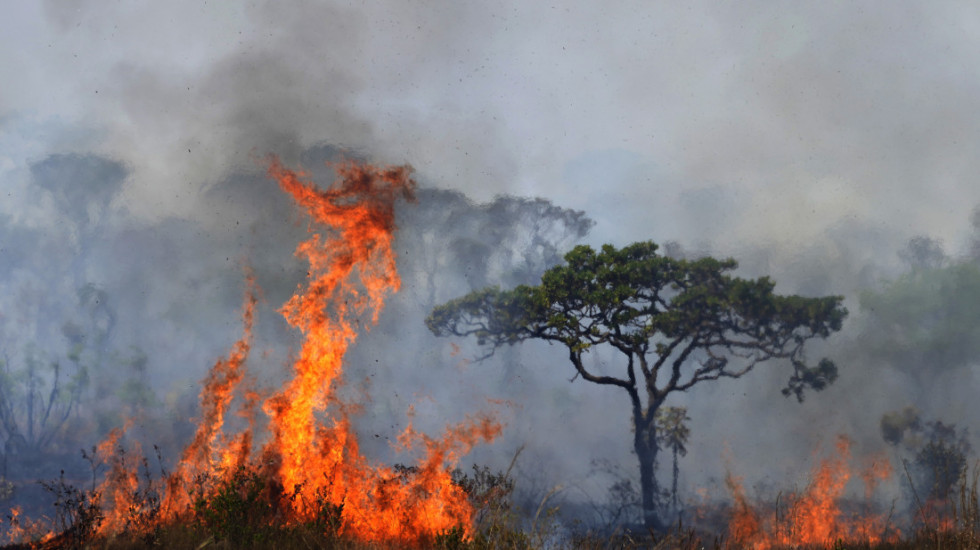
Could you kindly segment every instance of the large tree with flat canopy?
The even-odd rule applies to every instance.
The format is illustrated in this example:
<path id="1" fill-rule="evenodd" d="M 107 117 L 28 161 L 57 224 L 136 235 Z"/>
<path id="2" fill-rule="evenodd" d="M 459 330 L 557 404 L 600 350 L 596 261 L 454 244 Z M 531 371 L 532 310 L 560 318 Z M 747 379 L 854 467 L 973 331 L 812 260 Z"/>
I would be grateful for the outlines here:
<path id="1" fill-rule="evenodd" d="M 600 385 L 622 388 L 629 399 L 632 414 L 633 446 L 639 461 L 644 521 L 648 527 L 661 528 L 655 470 L 658 450 L 655 416 L 671 393 L 685 391 L 702 382 L 741 377 L 763 362 L 779 358 L 788 365 L 790 374 L 784 394 L 802 400 L 806 389 L 822 390 L 837 377 L 837 367 L 827 358 L 810 367 L 803 354 L 806 341 L 838 331 L 847 313 L 840 296 L 812 298 L 776 295 L 770 278 L 744 279 L 730 275 L 737 265 L 733 259 L 720 260 L 708 257 L 695 260 L 678 259 L 658 254 L 658 246 L 652 242 L 639 242 L 620 249 L 605 244 L 599 252 L 588 246 L 578 246 L 565 256 L 565 263 L 545 271 L 539 286 L 521 285 L 509 291 L 490 286 L 437 306 L 426 320 L 427 327 L 437 336 L 474 336 L 489 356 L 498 347 L 535 339 L 559 343 L 565 347 L 576 376 Z M 621 369 L 615 373 L 596 371 L 584 358 L 600 346 L 610 347 L 623 356 Z"/>

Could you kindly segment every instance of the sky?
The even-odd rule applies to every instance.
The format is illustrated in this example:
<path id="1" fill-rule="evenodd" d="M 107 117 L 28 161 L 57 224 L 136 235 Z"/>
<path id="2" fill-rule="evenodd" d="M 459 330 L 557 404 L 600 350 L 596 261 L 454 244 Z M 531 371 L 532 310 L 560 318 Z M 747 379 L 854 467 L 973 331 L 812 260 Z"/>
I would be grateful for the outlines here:
<path id="1" fill-rule="evenodd" d="M 124 166 L 126 177 L 114 208 L 147 223 L 178 218 L 231 220 L 242 205 L 220 206 L 208 192 L 236 173 L 260 173 L 265 155 L 276 154 L 295 167 L 311 147 L 329 144 L 386 164 L 412 164 L 422 186 L 459 191 L 481 203 L 502 195 L 540 197 L 596 220 L 586 242 L 623 245 L 637 240 L 678 241 L 686 248 L 736 255 L 747 274 L 774 274 L 784 290 L 846 295 L 853 311 L 856 289 L 879 275 L 863 266 L 900 264 L 896 251 L 914 235 L 938 238 L 954 256 L 966 250 L 970 212 L 979 204 L 980 142 L 980 11 L 956 2 L 669 2 L 325 2 L 77 1 L 20 2 L 0 0 L 0 213 L 29 228 L 59 223 L 31 183 L 31 167 L 51 155 L 94 154 Z M 777 435 L 801 430 L 852 395 L 843 394 L 823 405 L 778 404 L 776 415 L 735 404 L 769 440 L 734 448 L 749 455 L 783 447 Z M 707 412 L 730 416 L 721 399 L 753 392 L 742 382 L 716 390 L 698 426 L 712 446 L 692 446 L 692 456 L 713 452 L 711 471 L 718 474 L 725 424 L 704 422 Z M 883 411 L 906 404 L 880 393 L 863 402 Z M 846 414 L 828 424 L 847 426 Z M 222 342 L 200 355 L 220 353 Z M 762 390 L 779 391 L 776 379 Z M 875 416 L 862 429 L 875 431 Z M 237 330 L 231 317 L 222 328 Z"/>

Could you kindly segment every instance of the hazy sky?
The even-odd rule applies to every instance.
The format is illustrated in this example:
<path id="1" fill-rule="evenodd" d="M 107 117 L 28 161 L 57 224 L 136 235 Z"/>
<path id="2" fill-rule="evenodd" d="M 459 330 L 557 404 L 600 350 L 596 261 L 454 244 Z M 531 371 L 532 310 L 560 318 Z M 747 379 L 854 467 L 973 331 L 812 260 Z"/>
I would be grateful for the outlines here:
<path id="1" fill-rule="evenodd" d="M 871 226 L 902 240 L 926 232 L 957 246 L 970 211 L 980 200 L 979 172 L 980 113 L 980 12 L 968 4 L 933 2 L 737 2 L 375 2 L 4 2 L 0 31 L 0 173 L 11 204 L 30 199 L 17 184 L 24 165 L 51 152 L 95 151 L 130 166 L 125 206 L 140 216 L 189 212 L 201 188 L 233 168 L 254 169 L 256 157 L 274 151 L 288 157 L 311 144 L 328 142 L 363 151 L 379 161 L 413 164 L 424 181 L 486 199 L 502 193 L 543 196 L 562 206 L 586 210 L 598 222 L 593 238 L 621 243 L 644 238 L 799 244 L 843 223 Z"/>

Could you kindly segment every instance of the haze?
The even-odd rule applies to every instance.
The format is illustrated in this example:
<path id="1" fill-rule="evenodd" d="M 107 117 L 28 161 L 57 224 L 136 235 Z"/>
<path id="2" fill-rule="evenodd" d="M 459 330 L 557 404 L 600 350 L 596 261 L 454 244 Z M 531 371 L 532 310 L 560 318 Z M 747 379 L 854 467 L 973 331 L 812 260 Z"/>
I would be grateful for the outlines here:
<path id="1" fill-rule="evenodd" d="M 183 395 L 234 338 L 242 275 L 235 262 L 247 255 L 267 289 L 266 344 L 291 340 L 273 311 L 294 287 L 302 268 L 290 255 L 302 227 L 262 173 L 265 154 L 315 172 L 342 151 L 385 164 L 411 164 L 433 203 L 471 217 L 468 236 L 507 218 L 519 229 L 503 230 L 486 278 L 475 281 L 462 271 L 438 275 L 454 281 L 427 296 L 445 301 L 479 283 L 518 283 L 526 215 L 505 216 L 439 190 L 458 191 L 479 205 L 501 196 L 539 198 L 594 220 L 595 226 L 555 214 L 546 230 L 556 248 L 539 250 L 523 274 L 538 272 L 576 242 L 626 244 L 637 240 L 674 241 L 685 251 L 735 256 L 747 275 L 773 274 L 783 292 L 844 295 L 857 315 L 856 295 L 902 269 L 897 252 L 916 234 L 936 238 L 953 257 L 967 253 L 970 214 L 980 201 L 980 118 L 980 11 L 952 2 L 829 3 L 511 2 L 139 2 L 89 2 L 4 2 L 0 30 L 0 212 L 5 216 L 0 261 L 11 273 L 7 288 L 48 279 L 49 301 L 88 281 L 106 288 L 127 320 L 115 344 L 147 350 L 153 384 L 163 394 Z M 425 365 L 457 365 L 446 343 L 427 336 L 422 323 L 423 261 L 415 259 L 406 297 L 360 345 L 352 360 L 389 362 L 370 392 L 379 404 L 364 423 L 391 427 L 405 421 L 388 417 L 413 403 L 438 426 L 461 417 L 476 398 L 511 399 L 509 435 L 479 458 L 504 468 L 516 446 L 548 434 L 528 455 L 549 461 L 571 448 L 595 448 L 632 474 L 624 400 L 609 390 L 565 382 L 572 373 L 552 349 L 528 349 L 518 363 L 534 374 L 492 374 L 501 364 L 457 369 L 449 386 Z M 847 431 L 872 451 L 883 446 L 877 431 L 880 414 L 912 403 L 952 421 L 973 415 L 939 390 L 924 396 L 911 380 L 892 377 L 869 393 L 852 389 L 877 376 L 858 364 L 843 364 L 840 385 L 799 405 L 777 395 L 784 374 L 760 375 L 690 396 L 692 443 L 685 467 L 691 488 L 722 476 L 725 443 L 742 471 L 778 486 L 781 472 L 798 481 L 815 446 Z M 83 212 L 104 243 L 83 267 L 64 260 L 87 236 L 65 222 L 65 209 L 41 190 L 50 167 L 81 158 L 99 159 L 85 178 L 120 182 L 104 213 Z M 52 328 L 11 328 L 24 344 L 56 339 L 60 318 L 54 306 L 44 310 Z M 555 478 L 588 478 L 586 458 L 554 469 Z M 62 233 L 69 244 L 43 258 L 31 244 Z M 406 231 L 435 221 L 406 213 Z M 8 312 L 38 307 L 11 299 L 3 303 Z M 588 410 L 616 410 L 619 416 L 596 419 Z M 408 384 L 413 388 L 395 399 L 389 390 Z M 401 256 L 416 251 L 407 235 Z M 846 330 L 831 347 L 850 341 Z"/>

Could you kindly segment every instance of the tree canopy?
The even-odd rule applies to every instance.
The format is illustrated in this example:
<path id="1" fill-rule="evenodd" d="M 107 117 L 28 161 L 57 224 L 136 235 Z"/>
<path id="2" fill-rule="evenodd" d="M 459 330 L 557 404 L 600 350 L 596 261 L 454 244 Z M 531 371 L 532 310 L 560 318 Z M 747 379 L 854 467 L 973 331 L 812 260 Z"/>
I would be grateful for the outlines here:
<path id="1" fill-rule="evenodd" d="M 650 526 L 659 526 L 657 507 L 658 489 L 654 473 L 658 445 L 654 418 L 669 394 L 687 390 L 703 381 L 742 377 L 762 361 L 784 358 L 793 368 L 783 393 L 803 401 L 805 389 L 821 390 L 836 379 L 838 369 L 829 359 L 822 359 L 814 366 L 807 365 L 803 345 L 812 338 L 825 338 L 839 330 L 847 313 L 840 296 L 810 297 L 776 295 L 770 278 L 744 279 L 731 275 L 738 265 L 733 259 L 678 259 L 657 253 L 658 245 L 647 240 L 618 249 L 606 244 L 598 251 L 588 246 L 578 246 L 565 255 L 565 263 L 546 270 L 538 286 L 520 285 L 510 291 L 488 286 L 436 307 L 426 320 L 428 328 L 438 336 L 472 336 L 492 354 L 498 347 L 535 339 L 563 344 L 577 376 L 593 383 L 623 388 L 629 395 L 633 417 L 634 449 L 639 457 L 645 522 Z M 597 346 L 610 346 L 622 354 L 625 368 L 618 374 L 610 374 L 586 365 L 583 357 Z"/>
<path id="2" fill-rule="evenodd" d="M 969 261 L 940 266 L 928 266 L 912 270 L 876 290 L 863 293 L 860 298 L 861 309 L 868 314 L 862 336 L 862 348 L 872 357 L 882 358 L 914 375 L 918 379 L 934 376 L 936 369 L 946 369 L 968 365 L 980 352 L 980 287 L 980 267 Z"/>
<path id="3" fill-rule="evenodd" d="M 775 295 L 773 282 L 767 277 L 748 280 L 729 275 L 738 265 L 733 259 L 718 260 L 708 257 L 695 260 L 676 259 L 657 254 L 658 246 L 652 242 L 640 242 L 619 249 L 607 244 L 598 252 L 587 246 L 578 246 L 565 256 L 566 263 L 546 271 L 539 286 L 522 285 L 508 291 L 489 286 L 436 307 L 425 322 L 435 335 L 475 336 L 479 344 L 493 348 L 536 338 L 566 345 L 578 374 L 590 382 L 637 389 L 636 368 L 645 376 L 644 388 L 654 400 L 671 392 L 685 390 L 702 381 L 743 375 L 759 362 L 773 358 L 789 358 L 794 369 L 784 392 L 802 400 L 806 387 L 821 390 L 836 377 L 836 365 L 825 359 L 811 367 L 804 362 L 804 342 L 814 337 L 824 338 L 839 330 L 847 312 L 840 296 L 813 298 Z M 606 343 L 629 357 L 625 376 L 608 376 L 592 373 L 581 360 L 583 352 Z"/>

